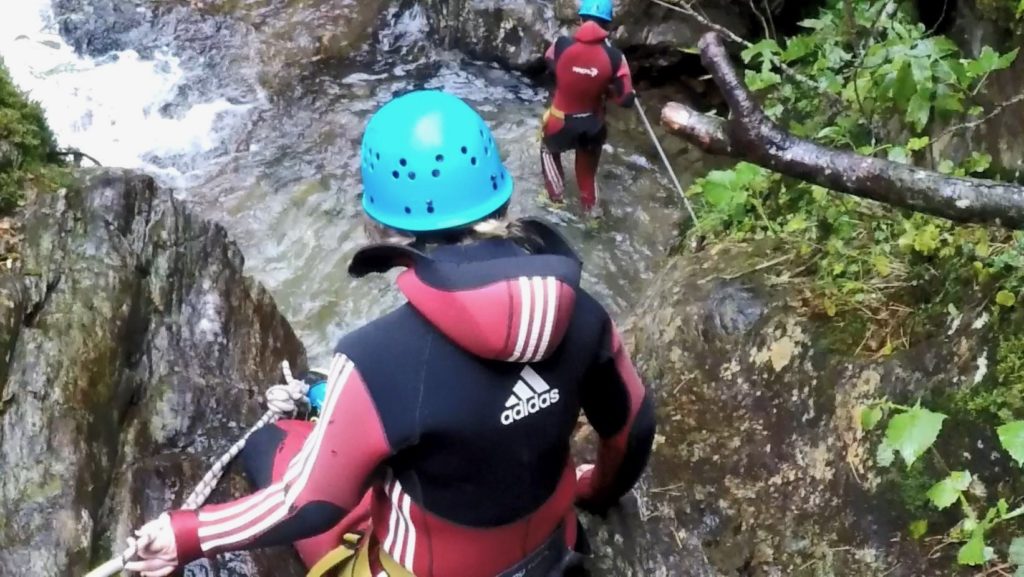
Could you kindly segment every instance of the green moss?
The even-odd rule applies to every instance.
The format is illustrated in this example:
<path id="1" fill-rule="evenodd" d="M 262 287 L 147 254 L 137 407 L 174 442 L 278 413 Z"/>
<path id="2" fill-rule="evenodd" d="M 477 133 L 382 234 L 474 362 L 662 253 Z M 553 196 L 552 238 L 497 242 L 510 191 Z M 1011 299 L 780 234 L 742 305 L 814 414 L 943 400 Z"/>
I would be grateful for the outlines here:
<path id="1" fill-rule="evenodd" d="M 1024 335 L 1018 334 L 1000 335 L 996 352 L 996 363 L 991 378 L 987 378 L 981 383 L 959 394 L 952 403 L 954 410 L 958 408 L 975 417 L 995 417 L 998 422 L 1005 422 L 1024 417 Z"/>
<path id="2" fill-rule="evenodd" d="M 14 83 L 0 59 L 0 215 L 9 214 L 22 203 L 25 188 L 29 186 L 40 188 L 53 186 L 61 181 L 60 166 L 55 138 L 46 121 L 44 112 L 38 103 L 30 100 Z"/>

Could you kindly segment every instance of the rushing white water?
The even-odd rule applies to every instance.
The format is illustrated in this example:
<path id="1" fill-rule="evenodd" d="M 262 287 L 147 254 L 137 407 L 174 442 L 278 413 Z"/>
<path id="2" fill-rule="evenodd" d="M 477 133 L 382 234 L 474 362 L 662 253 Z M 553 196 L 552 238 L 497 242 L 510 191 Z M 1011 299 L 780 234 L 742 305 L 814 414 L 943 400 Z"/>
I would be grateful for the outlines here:
<path id="1" fill-rule="evenodd" d="M 131 49 L 95 59 L 79 56 L 59 35 L 49 0 L 9 0 L 4 3 L 0 26 L 0 53 L 15 82 L 43 105 L 49 122 L 61 146 L 77 148 L 91 155 L 105 165 L 144 169 L 161 177 L 167 185 L 180 186 L 184 183 L 182 169 L 155 160 L 185 154 L 193 155 L 213 149 L 225 135 L 226 124 L 237 120 L 250 106 L 229 103 L 225 98 L 188 104 L 183 113 L 174 117 L 165 116 L 163 109 L 174 102 L 177 90 L 189 79 L 178 60 L 166 51 L 157 52 L 152 59 L 144 59 Z"/>
<path id="2" fill-rule="evenodd" d="M 677 212 L 674 193 L 656 169 L 654 151 L 632 111 L 610 110 L 612 132 L 599 172 L 605 219 L 595 227 L 578 218 L 573 189 L 568 207 L 547 206 L 539 164 L 540 122 L 548 92 L 520 76 L 431 45 L 424 12 L 418 8 L 390 12 L 374 43 L 376 55 L 359 65 L 319 69 L 303 51 L 285 51 L 291 60 L 277 61 L 275 49 L 289 48 L 291 40 L 231 18 L 182 9 L 158 15 L 147 44 L 169 47 L 146 58 L 131 49 L 94 59 L 79 57 L 58 34 L 49 0 L 1 0 L 0 50 L 16 82 L 42 103 L 62 145 L 80 148 L 106 165 L 139 168 L 158 176 L 204 217 L 223 223 L 246 257 L 246 271 L 267 286 L 317 363 L 328 358 L 339 336 L 401 303 L 402 298 L 384 275 L 354 280 L 346 271 L 354 251 L 366 243 L 360 216 L 359 141 L 368 117 L 388 99 L 412 89 L 443 89 L 466 99 L 490 124 L 503 158 L 517 185 L 510 214 L 541 216 L 556 224 L 586 260 L 582 283 L 619 318 L 637 298 L 640 285 L 675 236 Z M 291 19 L 292 32 L 318 30 L 319 15 L 300 7 L 280 13 L 276 3 L 245 17 Z M 359 7 L 323 2 L 343 18 Z M 132 22 L 95 22 L 115 33 Z M 571 154 L 565 160 L 569 187 L 574 187 Z M 688 175 L 696 165 L 693 158 L 682 161 Z M 269 78 L 269 92 L 256 85 Z M 71 13 L 70 17 L 94 18 L 92 14 Z"/>

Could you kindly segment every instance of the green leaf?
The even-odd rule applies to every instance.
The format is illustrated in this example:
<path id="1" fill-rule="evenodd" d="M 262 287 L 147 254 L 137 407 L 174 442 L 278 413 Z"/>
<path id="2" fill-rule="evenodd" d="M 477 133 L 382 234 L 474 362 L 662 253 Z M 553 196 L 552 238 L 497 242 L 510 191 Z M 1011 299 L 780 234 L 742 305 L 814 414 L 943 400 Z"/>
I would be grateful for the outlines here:
<path id="1" fill-rule="evenodd" d="M 938 228 L 933 224 L 929 224 L 917 230 L 914 236 L 913 245 L 915 250 L 925 255 L 929 255 L 938 247 L 940 232 Z"/>
<path id="2" fill-rule="evenodd" d="M 930 143 L 930 138 L 926 136 L 915 138 L 911 138 L 906 146 L 909 151 L 918 151 L 923 149 L 927 147 Z"/>
<path id="3" fill-rule="evenodd" d="M 962 97 L 947 90 L 938 90 L 936 94 L 934 105 L 937 110 L 949 112 L 960 112 L 964 111 L 963 101 Z"/>
<path id="4" fill-rule="evenodd" d="M 914 463 L 936 440 L 946 416 L 918 406 L 893 417 L 889 422 L 886 433 L 885 439 L 903 458 L 908 467 Z"/>
<path id="5" fill-rule="evenodd" d="M 966 471 L 957 471 L 950 473 L 948 477 L 932 486 L 927 493 L 927 496 L 939 511 L 947 508 L 958 500 L 963 492 L 968 488 L 971 482 L 971 474 Z"/>
<path id="6" fill-rule="evenodd" d="M 900 67 L 893 86 L 893 99 L 899 103 L 904 103 L 909 101 L 918 91 L 918 87 L 913 75 L 911 64 L 908 60 Z"/>
<path id="7" fill-rule="evenodd" d="M 894 447 L 889 443 L 888 439 L 884 439 L 879 445 L 876 451 L 876 459 L 879 466 L 888 467 L 893 463 L 895 457 L 894 452 Z"/>
<path id="8" fill-rule="evenodd" d="M 860 423 L 862 428 L 866 431 L 872 430 L 879 422 L 883 416 L 883 409 L 879 406 L 863 407 L 860 416 Z"/>
<path id="9" fill-rule="evenodd" d="M 967 72 L 976 77 L 981 77 L 995 69 L 999 61 L 999 55 L 990 46 L 985 45 L 977 59 L 966 62 Z"/>
<path id="10" fill-rule="evenodd" d="M 1015 565 L 1020 566 L 1024 565 L 1024 537 L 1017 537 L 1013 539 L 1009 548 L 1008 558 L 1009 562 Z"/>
<path id="11" fill-rule="evenodd" d="M 781 50 L 779 46 L 774 39 L 763 39 L 757 43 L 752 45 L 741 52 L 741 57 L 744 63 L 750 63 L 755 56 L 760 56 L 762 60 L 770 60 L 771 56 L 775 54 L 779 54 Z"/>
<path id="12" fill-rule="evenodd" d="M 1006 290 L 1000 290 L 996 295 L 995 299 L 996 303 L 1004 307 L 1012 307 L 1015 303 L 1016 299 L 1015 295 L 1011 292 Z"/>
<path id="13" fill-rule="evenodd" d="M 923 91 L 918 91 L 910 100 L 907 110 L 907 120 L 919 131 L 923 130 L 927 124 L 930 115 L 931 109 L 930 95 Z"/>
<path id="14" fill-rule="evenodd" d="M 1000 441 L 1003 447 L 1019 465 L 1024 465 L 1024 421 L 1018 420 L 1006 424 L 999 427 L 997 431 Z"/>
<path id="15" fill-rule="evenodd" d="M 1018 54 L 1019 48 L 1016 48 L 1010 52 L 1003 55 L 999 58 L 995 69 L 998 70 L 1004 69 L 1010 66 L 1015 60 Z"/>
<path id="16" fill-rule="evenodd" d="M 909 534 L 912 539 L 919 539 L 927 533 L 928 529 L 928 521 L 924 519 L 912 521 L 909 526 Z"/>
<path id="17" fill-rule="evenodd" d="M 815 47 L 815 42 L 811 38 L 804 36 L 798 36 L 788 40 L 786 47 L 781 56 L 782 60 L 789 62 L 796 60 L 812 52 Z"/>
<path id="18" fill-rule="evenodd" d="M 803 213 L 796 213 L 787 223 L 783 229 L 787 232 L 796 232 L 805 229 L 808 225 L 807 221 Z"/>
<path id="19" fill-rule="evenodd" d="M 782 76 L 770 70 L 766 71 L 756 71 L 747 69 L 745 76 L 745 81 L 748 87 L 752 91 L 758 91 L 779 84 Z"/>
<path id="20" fill-rule="evenodd" d="M 909 157 L 906 149 L 898 146 L 893 146 L 887 150 L 887 159 L 893 162 L 901 163 L 905 164 L 909 163 Z"/>
<path id="21" fill-rule="evenodd" d="M 991 548 L 986 547 L 984 537 L 984 529 L 980 526 L 975 528 L 969 541 L 959 549 L 957 560 L 959 564 L 974 566 L 981 565 L 988 561 L 992 556 Z"/>
<path id="22" fill-rule="evenodd" d="M 872 256 L 872 264 L 879 275 L 883 277 L 889 276 L 891 272 L 891 261 L 885 254 L 876 254 Z"/>

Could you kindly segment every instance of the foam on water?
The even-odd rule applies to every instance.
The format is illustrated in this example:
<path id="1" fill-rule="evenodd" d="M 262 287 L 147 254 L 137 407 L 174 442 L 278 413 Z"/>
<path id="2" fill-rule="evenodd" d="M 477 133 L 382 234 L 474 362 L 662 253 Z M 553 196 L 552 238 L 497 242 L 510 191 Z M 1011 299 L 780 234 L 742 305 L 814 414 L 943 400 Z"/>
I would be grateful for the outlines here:
<path id="1" fill-rule="evenodd" d="M 174 104 L 179 88 L 189 79 L 178 60 L 166 51 L 157 52 L 152 59 L 143 59 L 133 49 L 110 54 L 97 59 L 80 56 L 66 44 L 57 31 L 49 0 L 20 0 L 5 3 L 0 25 L 0 53 L 15 82 L 42 105 L 61 146 L 78 148 L 107 165 L 144 169 L 162 177 L 170 184 L 179 186 L 183 175 L 179 169 L 165 163 L 153 164 L 157 158 L 183 154 L 194 155 L 210 150 L 219 144 L 225 128 L 219 124 L 236 119 L 248 109 L 248 105 L 237 105 L 220 98 L 205 102 L 189 103 L 176 116 L 166 116 L 164 110 Z"/>

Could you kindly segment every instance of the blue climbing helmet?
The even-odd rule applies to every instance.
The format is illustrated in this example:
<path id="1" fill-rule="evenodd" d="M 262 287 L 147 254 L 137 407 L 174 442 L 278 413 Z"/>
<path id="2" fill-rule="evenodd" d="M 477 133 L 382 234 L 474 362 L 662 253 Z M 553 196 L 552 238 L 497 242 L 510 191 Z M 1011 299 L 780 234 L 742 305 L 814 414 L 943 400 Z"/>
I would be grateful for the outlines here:
<path id="1" fill-rule="evenodd" d="M 327 375 L 325 370 L 313 369 L 301 378 L 309 387 L 307 393 L 307 397 L 309 401 L 311 410 L 311 416 L 318 416 L 322 410 L 326 395 L 327 381 Z"/>
<path id="2" fill-rule="evenodd" d="M 611 22 L 613 17 L 613 0 L 581 0 L 580 7 L 578 13 L 580 17 L 588 16 L 598 18 L 607 22 Z"/>
<path id="3" fill-rule="evenodd" d="M 510 201 L 513 189 L 513 179 L 504 166 L 492 133 L 478 113 L 456 96 L 439 91 L 426 90 L 408 93 L 387 103 L 372 116 L 364 132 L 361 149 L 361 170 L 363 186 L 363 208 L 371 218 L 391 228 L 414 233 L 444 230 L 466 226 L 489 216 Z"/>

